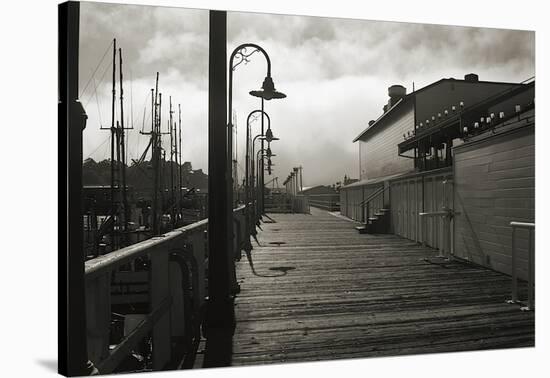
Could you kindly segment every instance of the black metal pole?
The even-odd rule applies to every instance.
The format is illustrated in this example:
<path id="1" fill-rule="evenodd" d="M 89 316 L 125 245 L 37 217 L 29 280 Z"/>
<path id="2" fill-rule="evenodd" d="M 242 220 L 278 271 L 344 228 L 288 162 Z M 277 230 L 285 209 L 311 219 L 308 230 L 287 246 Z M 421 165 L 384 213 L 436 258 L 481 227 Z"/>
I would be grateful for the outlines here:
<path id="1" fill-rule="evenodd" d="M 158 198 L 159 184 L 159 158 L 160 160 L 159 142 L 160 134 L 159 136 L 158 117 L 158 86 L 159 74 L 157 71 L 156 77 L 156 81 L 154 95 L 153 109 L 154 113 L 153 118 L 153 129 L 154 127 L 153 136 L 152 154 L 153 174 L 153 187 L 152 210 L 153 235 L 155 236 L 159 234 Z"/>
<path id="2" fill-rule="evenodd" d="M 261 215 L 265 213 L 264 204 L 264 162 L 262 158 L 261 161 L 261 185 L 259 185 L 260 191 L 260 217 L 261 219 Z M 263 118 L 264 110 L 264 99 L 262 96 L 261 101 L 261 109 L 262 113 L 261 124 L 261 134 L 265 136 L 264 123 L 264 116 Z M 264 148 L 264 139 L 262 139 L 261 142 L 261 149 L 263 152 Z"/>
<path id="3" fill-rule="evenodd" d="M 123 49 L 119 48 L 119 70 L 120 92 L 120 132 L 121 154 L 121 163 L 119 164 L 121 172 L 122 186 L 122 196 L 124 211 L 124 222 L 123 229 L 125 233 L 124 238 L 125 242 L 128 243 L 128 236 L 126 232 L 128 231 L 128 224 L 130 220 L 130 210 L 128 202 L 127 194 L 126 181 L 126 162 L 125 139 L 124 113 L 123 106 L 123 82 L 122 59 L 122 50 Z"/>
<path id="4" fill-rule="evenodd" d="M 117 215 L 115 195 L 115 140 L 116 136 L 115 121 L 115 113 L 116 91 L 116 39 L 113 40 L 112 83 L 112 101 L 111 134 L 111 159 L 110 164 L 111 178 L 110 182 L 111 204 L 111 216 L 113 220 L 113 228 L 111 234 L 111 249 L 113 250 L 117 249 L 116 236 L 116 217 Z"/>
<path id="5" fill-rule="evenodd" d="M 172 225 L 173 228 L 176 228 L 175 205 L 174 171 L 173 167 L 174 163 L 174 143 L 175 137 L 173 131 L 173 114 L 171 96 L 169 96 L 169 122 L 170 144 L 170 191 L 171 197 L 170 204 L 171 208 L 170 212 Z"/>
<path id="6" fill-rule="evenodd" d="M 179 114 L 178 118 L 179 138 L 179 168 L 178 166 L 179 174 L 179 213 L 182 220 L 183 222 L 182 205 L 183 195 L 182 186 L 183 182 L 182 181 L 183 177 L 182 176 L 182 164 L 183 166 L 182 157 L 182 150 L 181 127 L 181 106 L 182 105 L 178 104 L 178 108 Z"/>
<path id="7" fill-rule="evenodd" d="M 58 372 L 63 375 L 72 376 L 89 375 L 95 370 L 88 360 L 86 326 L 86 299 L 84 268 L 82 192 L 82 133 L 86 123 L 86 113 L 78 100 L 79 32 L 79 2 L 66 2 L 58 6 L 58 29 L 59 65 L 58 110 L 59 144 L 58 155 L 60 179 L 65 181 L 64 185 L 59 185 L 58 197 L 60 214 L 67 214 L 67 217 L 59 217 L 59 243 L 65 243 L 65 251 L 59 253 L 58 266 L 59 297 L 58 306 Z"/>
<path id="8" fill-rule="evenodd" d="M 209 143 L 209 157 L 208 161 L 209 171 L 208 187 L 209 203 L 208 215 L 209 273 L 208 277 L 209 287 L 209 294 L 206 320 L 207 338 L 218 329 L 235 329 L 235 319 L 233 299 L 230 293 L 230 271 L 232 263 L 231 244 L 232 213 L 228 214 L 231 208 L 231 186 L 227 182 L 232 178 L 227 159 L 231 158 L 228 154 L 227 122 L 226 113 L 227 106 L 226 99 L 227 82 L 226 57 L 226 11 L 210 11 L 209 54 L 209 114 L 208 121 Z"/>

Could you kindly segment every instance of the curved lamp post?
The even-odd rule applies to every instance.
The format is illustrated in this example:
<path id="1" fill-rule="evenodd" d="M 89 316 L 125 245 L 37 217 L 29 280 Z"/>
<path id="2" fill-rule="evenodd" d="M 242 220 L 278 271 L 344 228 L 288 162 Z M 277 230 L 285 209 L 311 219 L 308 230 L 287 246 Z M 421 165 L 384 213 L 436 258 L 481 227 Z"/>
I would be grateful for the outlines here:
<path id="1" fill-rule="evenodd" d="M 245 251 L 249 252 L 252 248 L 249 236 L 251 235 L 255 236 L 257 234 L 255 228 L 251 220 L 249 205 L 251 195 L 250 190 L 250 138 L 251 120 L 252 116 L 259 113 L 263 116 L 265 115 L 268 120 L 268 128 L 270 131 L 270 118 L 268 114 L 262 110 L 258 109 L 254 110 L 248 114 L 246 123 L 247 127 L 246 134 L 245 178 L 245 203 L 247 207 L 246 209 L 247 225 L 247 234 L 248 236 L 245 242 L 246 243 L 244 247 Z"/>
<path id="2" fill-rule="evenodd" d="M 261 215 L 263 211 L 263 203 L 259 202 L 263 200 L 264 192 L 263 182 L 262 178 L 264 169 L 263 166 L 264 159 L 268 156 L 265 154 L 268 150 L 261 148 L 256 152 L 256 179 L 257 183 L 256 198 L 257 196 L 256 203 L 261 204 L 254 208 L 256 216 L 255 224 L 259 226 L 260 224 Z M 261 137 L 262 141 L 266 138 L 265 137 Z"/>
<path id="3" fill-rule="evenodd" d="M 233 98 L 232 94 L 233 86 L 233 72 L 239 64 L 248 62 L 250 56 L 259 51 L 264 55 L 267 65 L 267 72 L 260 91 L 251 91 L 250 94 L 256 97 L 261 97 L 262 101 L 261 111 L 263 112 L 264 106 L 264 100 L 270 100 L 274 98 L 282 98 L 287 97 L 283 93 L 276 91 L 271 74 L 271 61 L 269 56 L 265 50 L 259 45 L 252 43 L 245 43 L 236 47 L 231 54 L 229 60 L 228 95 L 228 108 L 226 141 L 227 151 L 226 182 L 227 188 L 227 212 L 226 217 L 227 224 L 232 225 L 233 201 L 233 185 L 232 164 L 233 134 L 232 114 L 233 110 L 232 106 Z M 229 251 L 232 252 L 232 241 L 230 237 L 227 242 Z M 245 250 L 252 247 L 249 242 L 245 246 Z M 247 48 L 254 49 L 249 53 L 247 53 Z M 263 115 L 262 118 L 262 135 L 264 131 L 263 128 Z"/>
<path id="4" fill-rule="evenodd" d="M 227 134 L 228 158 L 228 172 L 231 172 L 232 148 L 232 130 L 233 126 L 232 121 L 232 104 L 233 98 L 232 94 L 233 84 L 233 72 L 239 64 L 249 61 L 249 57 L 258 51 L 264 55 L 267 65 L 267 71 L 266 76 L 263 82 L 261 90 L 253 91 L 248 92 L 253 96 L 262 98 L 262 107 L 261 111 L 263 112 L 263 100 L 267 100 L 285 98 L 285 94 L 276 90 L 271 75 L 271 61 L 269 56 L 265 50 L 259 45 L 252 43 L 245 43 L 236 47 L 231 54 L 229 59 L 228 98 L 228 127 Z M 228 201 L 232 207 L 232 192 L 230 189 L 229 193 L 231 201 Z M 249 53 L 247 53 L 247 48 L 252 48 L 253 50 Z M 262 134 L 264 133 L 263 126 L 263 116 L 262 119 Z M 232 183 L 228 182 L 229 187 L 232 188 Z M 236 63 L 234 59 L 238 59 Z"/>
<path id="5" fill-rule="evenodd" d="M 251 145 L 252 153 L 252 163 L 251 161 L 252 179 L 251 181 L 252 185 L 252 190 L 254 190 L 254 179 L 253 181 L 254 174 L 254 170 L 255 166 L 254 161 L 255 151 L 255 143 L 257 139 L 264 141 L 264 140 L 268 141 L 268 149 L 266 150 L 262 148 L 259 150 L 264 151 L 268 151 L 267 150 L 271 153 L 271 150 L 269 146 L 272 141 L 280 140 L 278 138 L 272 136 L 274 135 L 270 132 L 267 137 L 262 134 L 259 134 L 254 137 L 252 141 L 252 147 Z M 263 171 L 261 176 L 260 173 L 263 169 L 263 159 L 261 162 L 261 168 L 257 170 L 257 179 L 258 183 L 257 187 L 262 187 L 263 181 Z M 262 199 L 258 196 L 259 200 L 254 202 L 254 208 L 253 213 L 257 216 L 261 215 L 261 210 L 263 210 L 262 206 L 256 206 L 256 203 Z M 260 208 L 260 211 L 257 211 L 257 207 Z M 258 159 L 255 160 L 258 162 Z"/>
<path id="6" fill-rule="evenodd" d="M 269 56 L 265 50 L 259 45 L 252 43 L 245 43 L 236 47 L 230 55 L 229 64 L 229 74 L 228 83 L 229 87 L 228 96 L 228 127 L 227 134 L 228 158 L 228 172 L 231 172 L 232 148 L 232 104 L 233 72 L 238 65 L 244 62 L 248 62 L 250 56 L 257 52 L 261 52 L 265 57 L 267 65 L 267 71 L 266 76 L 263 82 L 261 90 L 249 91 L 250 95 L 261 98 L 261 110 L 263 113 L 264 107 L 264 100 L 279 99 L 286 98 L 285 94 L 276 90 L 271 75 L 271 61 Z M 232 189 L 232 175 L 228 179 L 229 188 L 228 193 L 230 206 L 233 206 Z M 262 115 L 261 122 L 261 133 L 264 134 L 264 121 Z M 247 48 L 253 49 L 249 54 Z M 238 59 L 235 64 L 234 59 Z M 263 141 L 262 146 L 263 149 Z"/>

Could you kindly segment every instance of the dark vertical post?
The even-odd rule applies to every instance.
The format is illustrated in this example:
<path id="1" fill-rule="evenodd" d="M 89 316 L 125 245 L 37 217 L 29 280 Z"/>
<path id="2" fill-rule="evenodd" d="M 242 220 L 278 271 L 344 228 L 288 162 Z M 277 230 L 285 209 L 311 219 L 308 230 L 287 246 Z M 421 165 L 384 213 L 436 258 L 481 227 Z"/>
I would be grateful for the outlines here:
<path id="1" fill-rule="evenodd" d="M 117 240 L 115 228 L 117 215 L 115 197 L 115 140 L 116 136 L 115 121 L 116 86 L 116 39 L 113 39 L 113 59 L 112 63 L 113 67 L 112 74 L 112 102 L 111 125 L 111 155 L 110 168 L 111 176 L 110 180 L 111 206 L 111 216 L 113 220 L 113 228 L 111 234 L 111 250 L 117 249 Z"/>
<path id="2" fill-rule="evenodd" d="M 88 360 L 86 330 L 86 315 L 83 238 L 82 193 L 82 134 L 86 121 L 86 113 L 78 100 L 79 32 L 79 2 L 66 2 L 58 6 L 58 29 L 59 81 L 58 86 L 59 168 L 59 177 L 66 182 L 59 186 L 59 195 L 60 213 L 68 215 L 59 217 L 59 240 L 65 242 L 65 250 L 59 254 L 58 267 L 59 296 L 58 307 L 58 330 L 59 334 L 58 353 L 59 362 L 58 367 L 59 373 L 67 376 L 88 375 L 93 371 L 93 366 Z"/>
<path id="3" fill-rule="evenodd" d="M 171 208 L 170 211 L 172 226 L 174 228 L 176 228 L 176 220 L 175 211 L 176 207 L 175 203 L 174 178 L 174 171 L 173 167 L 174 163 L 174 143 L 175 139 L 173 127 L 173 114 L 171 96 L 169 96 L 169 123 L 170 145 L 170 192 L 171 196 L 170 203 Z"/>
<path id="4" fill-rule="evenodd" d="M 227 136 L 228 129 L 226 115 L 227 104 L 226 99 L 227 82 L 226 59 L 226 11 L 210 11 L 209 54 L 209 111 L 208 122 L 209 144 L 209 178 L 208 182 L 209 190 L 208 231 L 209 253 L 209 295 L 206 322 L 208 337 L 212 330 L 234 328 L 235 323 L 233 301 L 230 292 L 230 272 L 232 259 L 231 248 L 231 241 L 232 214 L 228 214 L 231 208 L 230 203 L 232 186 L 227 184 L 231 179 L 230 165 L 227 160 L 231 158 L 228 153 Z"/>
<path id="5" fill-rule="evenodd" d="M 127 194 L 126 181 L 126 162 L 125 139 L 124 113 L 123 104 L 123 82 L 122 59 L 122 50 L 123 49 L 119 48 L 119 61 L 120 107 L 120 135 L 121 161 L 119 164 L 122 182 L 122 196 L 124 211 L 124 222 L 123 229 L 125 233 L 124 239 L 127 244 L 128 242 L 128 236 L 127 232 L 128 224 L 130 221 L 130 210 L 128 202 Z"/>
<path id="6" fill-rule="evenodd" d="M 152 103 L 152 139 L 151 144 L 152 150 L 151 157 L 153 169 L 153 190 L 151 207 L 152 219 L 152 232 L 153 236 L 158 235 L 158 164 L 158 148 L 157 117 L 157 104 L 158 82 L 158 71 L 157 73 L 155 90 L 151 89 Z"/>
<path id="7" fill-rule="evenodd" d="M 179 140 L 179 164 L 178 168 L 179 172 L 179 202 L 178 211 L 181 218 L 183 221 L 182 208 L 182 202 L 183 198 L 182 194 L 182 164 L 183 166 L 182 157 L 182 150 L 181 127 L 181 106 L 182 105 L 178 104 L 178 109 L 179 113 L 178 118 Z"/>
<path id="8" fill-rule="evenodd" d="M 260 168 L 258 173 L 260 173 L 259 179 L 260 183 L 259 187 L 260 191 L 260 213 L 259 211 L 260 216 L 265 213 L 264 202 L 264 162 L 262 157 L 260 164 Z M 261 101 L 261 135 L 265 137 L 264 122 L 264 99 L 262 96 Z M 261 150 L 264 151 L 264 140 L 262 137 L 261 142 Z"/>

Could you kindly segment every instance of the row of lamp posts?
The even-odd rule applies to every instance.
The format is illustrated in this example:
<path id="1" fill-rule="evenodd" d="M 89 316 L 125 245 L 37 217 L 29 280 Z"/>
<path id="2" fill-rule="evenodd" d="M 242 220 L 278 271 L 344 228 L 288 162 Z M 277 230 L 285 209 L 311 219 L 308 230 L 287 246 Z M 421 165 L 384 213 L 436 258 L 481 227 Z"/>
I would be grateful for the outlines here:
<path id="1" fill-rule="evenodd" d="M 303 191 L 303 187 L 302 178 L 302 166 L 298 167 L 294 167 L 287 178 L 283 183 L 286 189 L 286 193 L 294 196 Z"/>
<path id="2" fill-rule="evenodd" d="M 264 110 L 264 101 L 286 98 L 285 94 L 276 90 L 271 75 L 271 59 L 265 50 L 257 44 L 245 43 L 234 49 L 229 59 L 229 85 L 227 145 L 228 149 L 228 171 L 231 172 L 232 142 L 232 123 L 231 119 L 232 109 L 232 98 L 233 72 L 240 63 L 247 62 L 249 57 L 256 52 L 261 52 L 265 57 L 267 64 L 267 73 L 262 85 L 262 89 L 248 92 L 253 96 L 261 99 L 261 108 L 252 111 L 248 114 L 246 128 L 245 186 L 244 191 L 245 196 L 247 236 L 244 248 L 248 253 L 252 248 L 250 237 L 256 235 L 255 225 L 258 224 L 265 210 L 264 197 L 264 184 L 265 162 L 267 158 L 267 170 L 271 175 L 272 166 L 271 157 L 276 156 L 271 153 L 270 143 L 279 139 L 274 137 L 271 128 L 271 120 L 269 116 Z M 232 207 L 236 204 L 233 200 L 233 185 L 232 178 L 227 182 L 228 188 L 227 192 L 230 197 L 228 201 L 228 216 L 232 218 Z M 251 131 L 251 122 L 259 115 L 261 122 L 261 132 L 252 138 Z M 258 139 L 261 143 L 259 150 L 255 153 L 255 143 Z M 264 121 L 267 117 L 268 129 L 264 130 Z M 265 148 L 264 142 L 267 142 L 267 148 Z M 246 49 L 252 49 L 251 53 Z"/>

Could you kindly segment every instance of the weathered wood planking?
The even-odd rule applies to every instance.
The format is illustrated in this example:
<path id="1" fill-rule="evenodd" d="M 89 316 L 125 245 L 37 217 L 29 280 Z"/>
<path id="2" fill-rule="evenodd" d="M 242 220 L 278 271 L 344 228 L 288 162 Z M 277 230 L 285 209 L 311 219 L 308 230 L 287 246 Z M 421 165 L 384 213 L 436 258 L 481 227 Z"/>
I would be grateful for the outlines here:
<path id="1" fill-rule="evenodd" d="M 310 215 L 294 214 L 271 215 L 277 222 L 263 224 L 259 236 L 260 246 L 255 245 L 252 253 L 255 275 L 245 257 L 237 265 L 237 277 L 242 289 L 236 300 L 237 327 L 233 341 L 233 365 L 291 362 L 363 357 L 534 346 L 534 314 L 520 311 L 518 306 L 504 303 L 510 294 L 510 278 L 496 272 L 458 263 L 435 264 L 423 260 L 437 253 L 413 242 L 393 235 L 359 235 L 354 228 L 355 224 L 313 207 Z"/>

